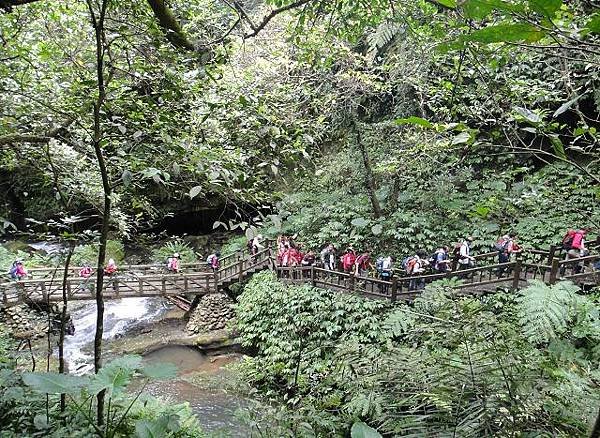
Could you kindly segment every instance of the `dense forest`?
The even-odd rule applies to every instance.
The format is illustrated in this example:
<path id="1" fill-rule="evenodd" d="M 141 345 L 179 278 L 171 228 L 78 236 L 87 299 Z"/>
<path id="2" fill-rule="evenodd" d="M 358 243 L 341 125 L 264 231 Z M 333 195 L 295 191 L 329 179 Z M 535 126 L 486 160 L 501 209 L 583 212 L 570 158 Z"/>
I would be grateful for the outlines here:
<path id="1" fill-rule="evenodd" d="M 568 229 L 588 229 L 588 243 L 600 238 L 600 76 L 600 5 L 592 0 L 191 0 L 116 1 L 112 0 L 0 0 L 0 232 L 6 240 L 39 240 L 60 245 L 63 251 L 51 258 L 11 245 L 0 246 L 0 268 L 5 273 L 16 258 L 31 267 L 58 266 L 64 286 L 56 369 L 31 374 L 14 360 L 19 341 L 0 323 L 0 436 L 205 436 L 187 405 L 168 405 L 126 389 L 131 382 L 167 378 L 175 373 L 171 366 L 149 367 L 136 355 L 103 362 L 104 298 L 98 292 L 93 375 L 77 376 L 66 373 L 62 347 L 67 319 L 67 280 L 69 265 L 93 264 L 97 289 L 102 290 L 107 259 L 124 260 L 123 245 L 174 235 L 228 233 L 222 254 L 244 248 L 249 237 L 295 235 L 304 249 L 318 252 L 328 243 L 395 257 L 398 261 L 420 250 L 428 253 L 471 236 L 474 252 L 487 253 L 501 235 L 515 233 L 522 247 L 544 249 L 559 243 Z M 548 285 L 536 280 L 518 292 L 502 289 L 491 295 L 456 297 L 454 279 L 431 283 L 411 304 L 393 304 L 306 286 L 287 286 L 265 271 L 231 293 L 237 301 L 234 329 L 249 356 L 238 365 L 237 373 L 265 403 L 245 414 L 254 436 L 600 436 L 600 295 L 597 284 L 584 290 L 569 281 Z M 199 257 L 186 243 L 175 239 L 152 255 L 157 263 L 177 250 L 188 263 Z"/>

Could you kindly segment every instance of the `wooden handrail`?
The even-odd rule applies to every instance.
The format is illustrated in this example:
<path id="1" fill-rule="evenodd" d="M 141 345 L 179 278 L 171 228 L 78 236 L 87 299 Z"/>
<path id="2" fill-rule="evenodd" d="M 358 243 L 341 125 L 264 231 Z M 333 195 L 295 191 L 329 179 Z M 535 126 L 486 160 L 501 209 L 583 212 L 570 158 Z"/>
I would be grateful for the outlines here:
<path id="1" fill-rule="evenodd" d="M 598 260 L 600 255 L 593 255 L 564 260 L 553 257 L 555 248 L 550 246 L 550 251 L 528 250 L 522 254 L 542 255 L 541 261 L 527 262 L 520 257 L 515 261 L 481 266 L 444 273 L 401 276 L 394 276 L 390 281 L 311 266 L 281 267 L 274 266 L 270 241 L 266 241 L 266 247 L 252 256 L 246 249 L 220 259 L 230 261 L 215 272 L 209 270 L 207 264 L 200 262 L 181 264 L 182 269 L 187 268 L 193 271 L 175 273 L 167 272 L 164 264 L 134 265 L 122 265 L 116 274 L 105 276 L 105 289 L 110 297 L 131 296 L 142 296 L 171 295 L 189 291 L 193 293 L 206 293 L 215 292 L 233 282 L 242 280 L 258 270 L 267 268 L 274 269 L 279 277 L 286 281 L 304 283 L 387 299 L 394 301 L 398 298 L 407 299 L 414 296 L 422 285 L 440 279 L 458 277 L 469 277 L 469 281 L 458 287 L 465 288 L 512 281 L 512 288 L 517 289 L 521 283 L 531 278 L 539 278 L 553 285 L 566 266 Z M 50 268 L 32 268 L 29 273 L 57 273 L 51 277 L 34 278 L 0 283 L 0 296 L 7 300 L 7 292 L 11 300 L 57 299 L 62 283 L 62 267 Z M 96 281 L 95 275 L 85 278 L 73 275 L 82 267 L 69 267 L 69 276 L 66 283 L 69 289 L 69 293 L 83 285 L 94 285 Z M 569 275 L 562 278 L 575 280 L 593 276 L 599 278 L 597 271 Z M 495 251 L 473 257 L 479 260 L 495 257 L 499 254 Z M 84 294 L 75 291 L 76 299 L 89 299 L 93 292 Z M 18 286 L 11 290 L 10 285 Z M 203 270 L 194 271 L 197 267 Z M 548 260 L 551 264 L 544 264 Z"/>
<path id="2" fill-rule="evenodd" d="M 562 260 L 559 261 L 559 266 L 574 264 L 577 264 L 582 262 L 591 261 L 595 261 L 596 259 L 600 259 L 600 254 L 595 254 L 597 255 L 590 255 L 582 257 L 566 259 Z"/>

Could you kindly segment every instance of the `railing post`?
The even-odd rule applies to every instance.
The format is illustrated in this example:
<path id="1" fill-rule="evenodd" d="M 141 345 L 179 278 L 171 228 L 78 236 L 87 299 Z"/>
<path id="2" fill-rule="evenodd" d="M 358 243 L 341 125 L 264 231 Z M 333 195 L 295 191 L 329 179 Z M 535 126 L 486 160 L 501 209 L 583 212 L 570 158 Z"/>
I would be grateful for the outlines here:
<path id="1" fill-rule="evenodd" d="M 310 275 L 311 279 L 311 283 L 312 287 L 316 287 L 315 269 L 314 264 L 312 267 L 311 265 Z"/>
<path id="2" fill-rule="evenodd" d="M 550 247 L 548 257 L 548 263 L 550 264 L 554 258 L 556 251 L 557 248 L 556 245 L 550 245 Z"/>
<path id="3" fill-rule="evenodd" d="M 216 294 L 219 290 L 218 285 L 218 277 L 217 272 L 213 272 L 214 287 L 214 291 Z M 209 292 L 211 291 L 206 291 Z"/>
<path id="4" fill-rule="evenodd" d="M 522 268 L 522 261 L 520 258 L 516 260 L 513 274 L 513 278 L 512 289 L 516 291 L 517 290 L 519 289 L 519 285 L 521 272 Z"/>
<path id="5" fill-rule="evenodd" d="M 391 300 L 394 304 L 397 300 L 397 284 L 398 280 L 397 277 L 394 276 L 392 279 L 391 298 Z"/>
<path id="6" fill-rule="evenodd" d="M 238 278 L 240 282 L 243 280 L 243 266 L 244 260 L 242 259 L 238 261 L 238 266 L 239 274 L 238 272 L 239 277 Z"/>
<path id="7" fill-rule="evenodd" d="M 350 273 L 349 275 L 348 290 L 349 292 L 353 292 L 355 288 L 355 278 L 354 273 Z"/>
<path id="8" fill-rule="evenodd" d="M 554 258 L 552 261 L 552 265 L 550 273 L 549 283 L 550 285 L 555 284 L 558 276 L 560 260 L 558 258 Z"/>

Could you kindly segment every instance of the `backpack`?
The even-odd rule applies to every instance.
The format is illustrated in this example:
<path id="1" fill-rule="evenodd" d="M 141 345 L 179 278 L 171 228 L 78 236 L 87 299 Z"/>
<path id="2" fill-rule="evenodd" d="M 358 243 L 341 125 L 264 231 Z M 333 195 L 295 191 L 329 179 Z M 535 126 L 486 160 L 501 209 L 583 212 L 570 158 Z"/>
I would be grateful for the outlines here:
<path id="1" fill-rule="evenodd" d="M 581 249 L 582 243 L 584 238 L 584 234 L 580 231 L 576 231 L 573 237 L 573 239 L 571 245 L 571 249 Z"/>
<path id="2" fill-rule="evenodd" d="M 462 244 L 463 243 L 456 243 L 453 249 L 452 254 L 455 259 L 459 259 L 460 257 L 460 251 Z"/>
<path id="3" fill-rule="evenodd" d="M 383 270 L 383 266 L 384 258 L 382 257 L 378 257 L 376 261 L 375 267 L 378 272 L 382 272 Z"/>
<path id="4" fill-rule="evenodd" d="M 412 257 L 407 261 L 406 266 L 406 273 L 410 275 L 412 274 L 417 263 L 417 259 L 416 257 Z"/>
<path id="5" fill-rule="evenodd" d="M 212 254 L 207 257 L 206 262 L 208 265 L 212 266 L 212 261 L 215 255 L 213 254 Z"/>
<path id="6" fill-rule="evenodd" d="M 573 240 L 574 240 L 576 234 L 577 234 L 575 230 L 574 230 L 569 229 L 563 238 L 562 241 L 562 248 L 566 250 L 568 250 L 572 249 Z"/>
<path id="7" fill-rule="evenodd" d="M 355 264 L 356 258 L 355 254 L 351 253 L 347 253 L 342 257 L 342 261 L 343 265 L 347 266 L 351 266 Z"/>
<path id="8" fill-rule="evenodd" d="M 435 266 L 436 262 L 437 264 L 437 258 L 438 254 L 439 253 L 435 252 L 429 256 L 427 260 L 428 260 L 428 262 L 431 266 Z"/>
<path id="9" fill-rule="evenodd" d="M 13 264 L 10 269 L 9 272 L 10 277 L 13 279 L 17 279 L 17 272 L 18 268 L 16 264 Z"/>
<path id="10" fill-rule="evenodd" d="M 501 253 L 507 252 L 506 251 L 508 247 L 509 241 L 510 240 L 505 240 L 501 238 L 494 244 L 494 249 Z"/>

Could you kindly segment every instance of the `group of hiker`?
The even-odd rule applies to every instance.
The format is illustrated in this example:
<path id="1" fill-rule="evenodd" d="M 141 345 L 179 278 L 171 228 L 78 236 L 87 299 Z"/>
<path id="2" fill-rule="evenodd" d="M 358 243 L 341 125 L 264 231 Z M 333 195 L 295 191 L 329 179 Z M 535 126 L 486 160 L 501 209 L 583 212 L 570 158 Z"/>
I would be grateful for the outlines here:
<path id="1" fill-rule="evenodd" d="M 343 253 L 339 254 L 337 249 L 333 243 L 326 244 L 320 252 L 318 259 L 313 250 L 303 252 L 301 246 L 295 242 L 297 236 L 288 236 L 282 235 L 277 238 L 277 250 L 276 261 L 278 266 L 286 267 L 305 266 L 315 266 L 334 271 L 338 270 L 358 276 L 364 277 L 372 273 L 377 277 L 384 280 L 390 280 L 395 273 L 402 273 L 408 276 L 416 276 L 428 273 L 441 274 L 459 270 L 464 270 L 475 267 L 476 260 L 472 253 L 472 248 L 473 237 L 469 236 L 454 245 L 451 251 L 449 246 L 439 246 L 433 254 L 426 251 L 418 251 L 411 255 L 403 258 L 398 269 L 395 265 L 396 259 L 389 255 L 379 257 L 374 260 L 370 250 L 359 252 L 348 246 Z M 585 236 L 589 232 L 589 228 L 578 230 L 569 230 L 561 242 L 567 258 L 583 257 L 589 253 L 585 246 Z M 523 249 L 518 243 L 516 233 L 512 232 L 500 237 L 494 245 L 494 249 L 498 254 L 498 264 L 504 264 L 510 262 L 512 258 L 522 253 Z M 504 266 L 499 266 L 497 274 L 502 276 L 508 268 Z M 595 268 L 600 270 L 600 262 L 597 262 Z"/>
<path id="2" fill-rule="evenodd" d="M 390 280 L 395 273 L 403 273 L 409 276 L 416 276 L 427 273 L 440 274 L 458 270 L 464 270 L 475 267 L 476 259 L 471 253 L 473 238 L 469 236 L 453 246 L 452 252 L 448 246 L 439 246 L 434 253 L 429 254 L 425 251 L 419 251 L 401 260 L 399 269 L 395 267 L 396 260 L 392 255 L 382 256 L 373 260 L 370 250 L 358 252 L 349 246 L 340 255 L 333 243 L 326 244 L 318 255 L 312 250 L 303 252 L 300 244 L 296 243 L 297 235 L 289 236 L 281 235 L 277 238 L 276 263 L 280 267 L 314 266 L 333 271 L 339 270 L 357 276 L 364 277 L 372 273 L 382 280 Z M 590 228 L 575 230 L 568 230 L 561 243 L 566 259 L 583 257 L 589 254 L 586 244 L 586 237 Z M 517 242 L 517 235 L 512 232 L 500 237 L 493 247 L 498 253 L 498 263 L 502 264 L 510 262 L 511 258 L 521 253 L 523 249 Z M 16 280 L 23 280 L 29 275 L 21 259 L 16 259 L 9 270 L 9 276 Z M 264 248 L 263 236 L 260 234 L 247 241 L 249 255 L 253 258 Z M 167 258 L 166 268 L 169 273 L 179 273 L 181 269 L 181 255 L 176 252 Z M 214 271 L 218 271 L 220 264 L 220 251 L 209 255 L 206 260 L 207 265 Z M 103 272 L 109 276 L 115 275 L 119 270 L 113 258 L 110 258 Z M 86 279 L 93 275 L 93 270 L 87 263 L 79 271 L 79 277 Z M 498 275 L 505 273 L 507 268 L 500 265 Z M 596 261 L 594 268 L 600 270 L 600 261 Z"/>

